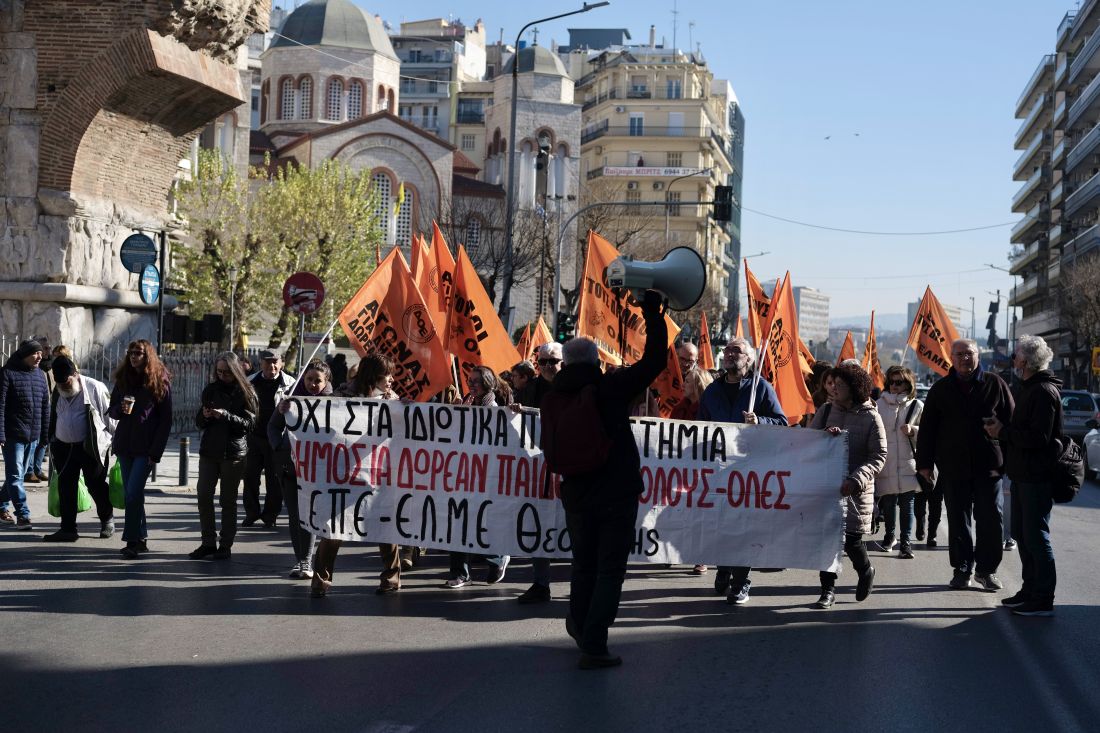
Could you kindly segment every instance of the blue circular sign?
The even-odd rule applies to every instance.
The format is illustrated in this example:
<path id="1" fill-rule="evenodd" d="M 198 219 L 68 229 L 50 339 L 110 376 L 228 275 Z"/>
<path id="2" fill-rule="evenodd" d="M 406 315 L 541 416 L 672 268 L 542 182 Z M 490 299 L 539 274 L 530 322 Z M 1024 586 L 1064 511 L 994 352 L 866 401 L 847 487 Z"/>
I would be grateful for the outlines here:
<path id="1" fill-rule="evenodd" d="M 145 304 L 152 304 L 156 303 L 161 291 L 161 278 L 159 270 L 155 265 L 149 264 L 142 271 L 139 286 L 140 297 Z"/>
<path id="2" fill-rule="evenodd" d="M 123 243 L 120 252 L 120 258 L 124 267 L 131 273 L 142 273 L 146 266 L 155 264 L 157 260 L 157 247 L 151 238 L 141 232 L 130 235 Z"/>

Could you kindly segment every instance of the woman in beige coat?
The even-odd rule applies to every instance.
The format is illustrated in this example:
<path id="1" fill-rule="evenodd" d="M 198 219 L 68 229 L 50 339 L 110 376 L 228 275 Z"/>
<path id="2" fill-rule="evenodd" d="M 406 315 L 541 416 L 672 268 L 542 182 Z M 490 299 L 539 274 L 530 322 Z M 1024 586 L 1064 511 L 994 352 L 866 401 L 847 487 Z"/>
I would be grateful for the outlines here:
<path id="1" fill-rule="evenodd" d="M 830 400 L 816 414 L 809 427 L 813 429 L 824 429 L 836 436 L 848 432 L 848 471 L 840 487 L 840 494 L 847 498 L 844 548 L 857 573 L 856 601 L 864 601 L 871 593 L 875 573 L 861 536 L 870 532 L 874 500 L 874 478 L 886 462 L 886 437 L 881 418 L 870 397 L 872 383 L 868 374 L 856 364 L 842 364 L 825 374 L 825 387 Z M 836 573 L 822 571 L 820 575 L 821 595 L 815 606 L 822 609 L 831 607 L 835 600 Z"/>
<path id="2" fill-rule="evenodd" d="M 900 558 L 913 559 L 911 531 L 915 519 L 914 508 L 915 499 L 921 488 L 916 474 L 915 447 L 923 403 L 916 398 L 915 376 L 909 368 L 895 365 L 890 367 L 886 375 L 886 387 L 876 404 L 886 431 L 887 453 L 885 465 L 875 479 L 875 491 L 886 532 L 880 547 L 890 553 L 897 545 L 896 527 L 900 513 Z"/>

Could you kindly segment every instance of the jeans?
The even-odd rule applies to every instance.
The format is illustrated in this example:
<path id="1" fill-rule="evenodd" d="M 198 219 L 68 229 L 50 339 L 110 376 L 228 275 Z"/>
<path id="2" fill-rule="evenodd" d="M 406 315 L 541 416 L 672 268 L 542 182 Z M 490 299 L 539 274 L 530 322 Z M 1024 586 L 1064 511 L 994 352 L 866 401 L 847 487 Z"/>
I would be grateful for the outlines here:
<path id="1" fill-rule="evenodd" d="M 95 503 L 99 520 L 104 523 L 112 519 L 114 511 L 109 499 L 108 472 L 95 457 L 87 454 L 82 443 L 67 443 L 56 441 L 52 443 L 52 455 L 53 459 L 51 470 L 57 477 L 60 514 L 60 530 L 64 532 L 77 532 L 77 495 L 79 478 L 82 472 L 89 493 Z"/>
<path id="2" fill-rule="evenodd" d="M 470 579 L 470 561 L 477 558 L 483 558 L 488 564 L 497 568 L 508 563 L 510 559 L 509 556 L 488 556 L 474 555 L 469 553 L 455 552 L 449 552 L 450 574 L 450 578 L 461 578 L 466 580 Z"/>
<path id="3" fill-rule="evenodd" d="M 586 653 L 596 655 L 607 654 L 608 630 L 616 618 L 629 555 L 634 544 L 638 501 L 634 496 L 608 505 L 566 512 L 567 525 L 572 541 L 573 558 L 571 571 L 569 612 L 577 633 L 581 650 Z"/>
<path id="4" fill-rule="evenodd" d="M 1006 477 L 1002 479 L 1001 503 L 1003 519 L 1003 532 L 1002 539 L 1006 542 L 1013 538 L 1012 529 L 1012 503 L 1011 499 L 1012 489 L 1012 482 Z"/>
<path id="5" fill-rule="evenodd" d="M 214 504 L 215 489 L 220 481 L 220 501 L 222 525 L 220 539 L 222 548 L 232 547 L 237 528 L 237 498 L 239 485 L 244 471 L 244 459 L 229 459 L 217 460 L 200 456 L 197 495 L 202 541 L 203 545 L 212 547 L 217 545 L 218 537 Z"/>
<path id="6" fill-rule="evenodd" d="M 888 494 L 880 497 L 879 504 L 885 527 L 886 534 L 891 537 L 900 536 L 901 544 L 910 544 L 912 527 L 915 518 L 914 507 L 916 492 L 907 492 L 900 494 Z M 895 531 L 897 519 L 900 509 L 900 535 L 896 535 Z"/>
<path id="7" fill-rule="evenodd" d="M 858 575 L 870 568 L 871 562 L 862 538 L 862 534 L 857 532 L 845 532 L 844 549 Z M 823 591 L 834 591 L 838 574 L 822 570 L 819 574 L 820 585 Z"/>
<path id="8" fill-rule="evenodd" d="M 938 527 L 940 523 L 943 506 L 943 482 L 937 481 L 931 492 L 927 491 L 920 491 L 915 498 L 915 514 L 919 527 L 927 519 L 927 537 L 932 540 L 936 539 Z"/>
<path id="9" fill-rule="evenodd" d="M 289 451 L 279 451 L 277 457 L 282 493 L 286 500 L 289 534 L 296 560 L 300 561 L 312 559 L 314 551 L 315 538 L 301 523 L 298 501 L 298 489 L 296 472 Z"/>
<path id="10" fill-rule="evenodd" d="M 959 571 L 968 573 L 991 574 L 996 572 L 1003 557 L 1002 516 L 1000 505 L 1000 483 L 998 479 L 982 478 L 946 481 L 945 494 L 948 514 L 949 532 L 949 556 L 952 567 Z"/>
<path id="11" fill-rule="evenodd" d="M 1050 515 L 1053 504 L 1049 483 L 1014 481 L 1011 493 L 1012 515 L 1012 535 L 1017 540 L 1022 566 L 1022 592 L 1037 600 L 1053 602 L 1057 580 L 1055 560 L 1050 535 Z"/>
<path id="12" fill-rule="evenodd" d="M 125 503 L 125 515 L 123 539 L 127 544 L 140 542 L 147 539 L 147 525 L 144 505 L 146 484 L 152 465 L 150 458 L 146 456 L 128 456 L 118 455 L 123 478 Z"/>
<path id="13" fill-rule="evenodd" d="M 246 520 L 260 518 L 267 522 L 274 522 L 282 511 L 283 499 L 278 473 L 279 469 L 276 459 L 276 454 L 264 435 L 249 435 L 244 479 L 243 500 Z M 264 477 L 266 493 L 262 511 L 259 500 L 259 492 L 261 473 Z"/>
<path id="14" fill-rule="evenodd" d="M 30 467 L 38 441 L 26 443 L 10 441 L 3 444 L 3 454 L 5 465 L 5 481 L 0 492 L 0 509 L 8 509 L 10 505 L 14 505 L 13 513 L 18 518 L 30 518 L 30 512 L 26 497 L 24 478 Z"/>
<path id="15" fill-rule="evenodd" d="M 46 441 L 39 441 L 33 456 L 33 461 L 30 468 L 27 473 L 33 473 L 39 476 L 45 476 L 42 466 L 45 458 L 47 446 Z"/>

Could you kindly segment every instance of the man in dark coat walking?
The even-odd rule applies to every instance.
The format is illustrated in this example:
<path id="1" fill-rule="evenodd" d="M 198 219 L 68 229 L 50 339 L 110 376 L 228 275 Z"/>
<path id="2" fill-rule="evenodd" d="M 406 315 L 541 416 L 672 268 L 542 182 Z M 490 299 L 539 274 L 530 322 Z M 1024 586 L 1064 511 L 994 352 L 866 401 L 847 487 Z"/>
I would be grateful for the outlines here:
<path id="1" fill-rule="evenodd" d="M 38 368 L 43 356 L 43 346 L 36 340 L 23 341 L 0 371 L 0 442 L 5 464 L 5 481 L 0 492 L 0 524 L 15 525 L 20 531 L 33 529 L 24 484 L 25 475 L 31 466 L 38 441 L 46 441 L 49 427 L 50 397 L 45 374 Z"/>

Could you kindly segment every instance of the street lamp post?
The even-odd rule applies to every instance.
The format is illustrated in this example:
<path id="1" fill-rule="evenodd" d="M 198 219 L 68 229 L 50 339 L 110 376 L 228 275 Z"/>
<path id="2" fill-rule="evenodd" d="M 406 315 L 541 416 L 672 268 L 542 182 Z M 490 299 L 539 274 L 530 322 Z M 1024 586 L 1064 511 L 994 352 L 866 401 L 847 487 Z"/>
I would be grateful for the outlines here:
<path id="1" fill-rule="evenodd" d="M 986 263 L 988 267 L 1003 272 L 1010 274 L 1013 278 L 1013 289 L 1011 294 L 1011 298 L 1006 295 L 1005 330 L 1005 336 L 1010 340 L 1009 349 L 1010 353 L 1015 347 L 1016 336 L 1015 331 L 1015 318 L 1012 319 L 1012 326 L 1010 334 L 1010 310 L 1015 307 L 1012 303 L 1016 299 L 1017 291 L 1017 279 L 1018 275 L 1007 269 L 988 263 Z"/>
<path id="2" fill-rule="evenodd" d="M 235 326 L 235 293 L 239 269 L 235 266 L 231 266 L 228 270 L 228 275 L 231 287 L 230 308 L 230 327 L 229 331 L 230 335 L 229 350 L 234 350 L 236 341 Z"/>
<path id="3" fill-rule="evenodd" d="M 510 306 L 510 292 L 512 287 L 514 271 L 514 223 L 515 181 L 516 131 L 518 106 L 517 102 L 519 65 L 519 43 L 524 32 L 533 25 L 582 13 L 611 3 L 607 0 L 601 2 L 587 3 L 580 9 L 531 21 L 524 25 L 517 34 L 512 67 L 511 100 L 511 108 L 509 134 L 507 141 L 508 148 L 508 184 L 506 194 L 506 248 L 501 301 L 499 311 L 502 318 L 507 318 Z"/>

